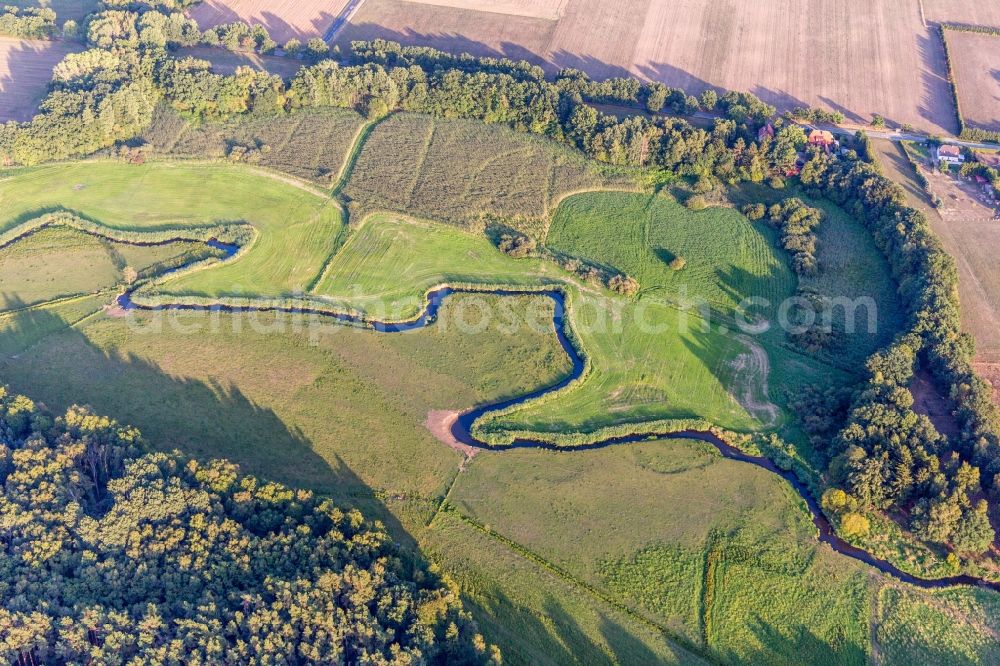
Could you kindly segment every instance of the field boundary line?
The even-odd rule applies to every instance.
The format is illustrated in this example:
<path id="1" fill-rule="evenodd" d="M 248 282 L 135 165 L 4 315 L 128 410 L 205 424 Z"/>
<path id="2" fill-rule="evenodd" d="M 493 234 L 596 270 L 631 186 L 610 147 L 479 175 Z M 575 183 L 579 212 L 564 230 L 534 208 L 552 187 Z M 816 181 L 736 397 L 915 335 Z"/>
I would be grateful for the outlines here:
<path id="1" fill-rule="evenodd" d="M 435 136 L 438 128 L 437 118 L 430 116 L 430 130 L 424 143 L 422 152 L 414 170 L 414 177 L 411 186 L 407 192 L 405 204 L 407 208 L 411 208 L 412 199 L 421 181 L 421 176 Z"/>
<path id="2" fill-rule="evenodd" d="M 459 466 L 452 477 L 450 482 L 445 492 L 430 519 L 426 522 L 425 527 L 433 527 L 434 522 L 444 509 L 449 503 L 449 498 L 463 470 L 462 466 Z"/>
<path id="3" fill-rule="evenodd" d="M 582 580 L 523 545 L 499 533 L 456 509 L 449 503 L 445 509 L 455 515 L 462 521 L 486 536 L 502 544 L 515 553 L 568 583 L 580 589 L 593 598 L 611 607 L 655 632 L 660 634 L 683 649 L 712 663 L 716 663 L 716 659 L 699 646 L 668 627 L 646 616 L 604 592 L 595 586 Z"/>
<path id="4" fill-rule="evenodd" d="M 111 289 L 105 289 L 94 292 L 84 292 L 58 297 L 47 301 L 43 301 L 0 312 L 0 318 L 4 318 L 17 315 L 22 313 L 53 306 L 60 305 L 103 295 L 113 293 L 113 288 Z"/>
<path id="5" fill-rule="evenodd" d="M 360 126 L 353 137 L 350 149 L 347 153 L 336 178 L 336 182 L 330 190 L 330 196 L 339 200 L 341 194 L 347 183 L 352 176 L 358 160 L 363 149 L 375 127 L 390 116 L 386 116 L 379 119 L 367 121 Z"/>
<path id="6" fill-rule="evenodd" d="M 326 199 L 330 198 L 327 192 L 320 187 L 299 178 L 270 169 L 257 166 L 247 166 L 246 168 L 252 173 L 286 184 L 314 195 L 319 198 Z M 340 207 L 340 201 L 334 202 Z"/>

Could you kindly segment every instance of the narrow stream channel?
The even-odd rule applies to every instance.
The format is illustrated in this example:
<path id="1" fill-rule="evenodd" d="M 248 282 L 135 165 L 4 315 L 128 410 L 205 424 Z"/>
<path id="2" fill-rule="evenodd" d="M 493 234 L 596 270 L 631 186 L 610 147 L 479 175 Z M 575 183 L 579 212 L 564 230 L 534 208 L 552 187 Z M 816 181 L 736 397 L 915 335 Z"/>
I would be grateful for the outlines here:
<path id="1" fill-rule="evenodd" d="M 908 573 L 837 536 L 809 490 L 793 472 L 780 469 L 769 458 L 747 455 L 710 432 L 696 431 L 667 432 L 613 437 L 583 445 L 562 447 L 544 441 L 520 439 L 508 445 L 494 446 L 475 438 L 471 433 L 472 425 L 485 414 L 521 404 L 565 387 L 583 375 L 585 362 L 567 335 L 566 306 L 564 293 L 556 289 L 534 291 L 513 289 L 483 290 L 445 288 L 432 290 L 427 296 L 428 304 L 418 318 L 407 322 L 390 323 L 368 320 L 361 316 L 329 312 L 318 309 L 302 308 L 261 307 L 254 310 L 320 315 L 348 324 L 364 326 L 383 333 L 396 333 L 416 330 L 433 324 L 444 301 L 453 294 L 474 293 L 501 296 L 518 296 L 531 295 L 549 297 L 554 303 L 553 327 L 561 346 L 572 362 L 572 372 L 558 383 L 512 399 L 480 406 L 461 414 L 452 426 L 452 433 L 461 444 L 485 450 L 540 449 L 565 453 L 668 438 L 695 440 L 708 443 L 715 447 L 724 458 L 757 466 L 784 478 L 803 499 L 819 532 L 819 541 L 830 545 L 836 552 L 860 561 L 904 582 L 925 589 L 935 589 L 967 584 L 1000 592 L 1000 583 L 966 575 L 935 579 L 926 579 Z M 208 306 L 178 304 L 174 305 L 142 306 L 131 301 L 132 290 L 118 297 L 118 305 L 125 310 L 184 310 L 236 312 L 247 309 L 220 305 Z M 229 259 L 238 252 L 239 247 L 211 239 L 206 244 L 224 252 Z M 181 266 L 169 272 L 174 272 L 187 266 Z"/>

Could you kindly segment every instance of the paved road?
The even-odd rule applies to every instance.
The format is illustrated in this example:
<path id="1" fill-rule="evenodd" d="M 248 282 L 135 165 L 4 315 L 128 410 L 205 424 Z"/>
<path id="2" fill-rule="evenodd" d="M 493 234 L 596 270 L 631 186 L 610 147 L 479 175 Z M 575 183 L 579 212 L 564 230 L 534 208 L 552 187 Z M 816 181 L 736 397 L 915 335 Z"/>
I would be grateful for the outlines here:
<path id="1" fill-rule="evenodd" d="M 350 0 L 331 25 L 322 38 L 328 43 L 332 41 L 357 10 L 364 2 L 364 0 Z"/>

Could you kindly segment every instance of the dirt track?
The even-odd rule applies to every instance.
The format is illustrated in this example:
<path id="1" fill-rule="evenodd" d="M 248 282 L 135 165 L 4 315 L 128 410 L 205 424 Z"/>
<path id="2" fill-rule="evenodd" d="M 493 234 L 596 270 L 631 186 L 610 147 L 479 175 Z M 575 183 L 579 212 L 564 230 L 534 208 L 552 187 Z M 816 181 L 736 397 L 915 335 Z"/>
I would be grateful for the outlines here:
<path id="1" fill-rule="evenodd" d="M 769 390 L 770 361 L 765 349 L 748 336 L 740 336 L 739 340 L 746 346 L 747 351 L 737 356 L 730 364 L 734 374 L 732 385 L 736 399 L 742 407 L 767 427 L 776 425 L 780 409 L 770 399 Z"/>

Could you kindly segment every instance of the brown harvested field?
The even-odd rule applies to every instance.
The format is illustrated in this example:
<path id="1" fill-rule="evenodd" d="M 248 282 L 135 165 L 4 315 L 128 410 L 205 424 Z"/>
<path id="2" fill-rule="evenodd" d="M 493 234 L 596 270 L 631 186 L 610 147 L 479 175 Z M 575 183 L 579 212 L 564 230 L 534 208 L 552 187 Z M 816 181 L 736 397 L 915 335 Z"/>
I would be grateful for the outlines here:
<path id="1" fill-rule="evenodd" d="M 60 42 L 39 41 L 0 37 L 0 122 L 12 120 L 25 121 L 31 119 L 37 109 L 37 105 L 47 91 L 47 84 L 51 80 L 53 67 L 69 53 L 80 50 L 82 46 Z"/>
<path id="2" fill-rule="evenodd" d="M 1000 131 L 1000 36 L 952 30 L 944 30 L 949 46 L 962 115 L 968 126 L 989 130 Z"/>
<path id="3" fill-rule="evenodd" d="M 486 10 L 493 13 L 553 20 L 558 20 L 570 0 L 492 0 L 486 7 L 481 0 L 409 0 L 413 3 L 453 8 L 457 9 L 481 11 Z"/>
<path id="4" fill-rule="evenodd" d="M 303 41 L 324 35 L 349 0 L 207 0 L 189 10 L 189 14 L 203 30 L 216 25 L 241 21 L 265 26 L 274 40 L 281 45 L 293 37 Z"/>
<path id="5" fill-rule="evenodd" d="M 697 93 L 706 88 L 749 90 L 782 108 L 802 105 L 841 110 L 851 121 L 866 122 L 877 112 L 894 124 L 908 123 L 940 134 L 957 131 L 940 40 L 925 26 L 916 0 L 813 2 L 806 9 L 796 0 L 767 0 L 753 4 L 732 0 L 566 0 L 558 19 L 541 18 L 556 4 L 550 0 L 518 15 L 489 11 L 496 6 L 487 0 L 432 0 L 433 4 L 403 0 L 367 0 L 337 38 L 342 47 L 354 39 L 387 38 L 410 44 L 435 46 L 441 49 L 530 59 L 552 70 L 575 66 L 598 78 L 630 74 L 661 81 Z M 511 12 L 520 2 L 503 1 L 504 12 Z"/>
<path id="6" fill-rule="evenodd" d="M 178 49 L 177 53 L 179 57 L 188 56 L 209 61 L 213 72 L 225 75 L 232 74 L 239 66 L 248 66 L 260 71 L 266 71 L 272 74 L 276 74 L 286 79 L 295 75 L 303 65 L 302 61 L 296 59 L 273 56 L 263 56 L 253 53 L 244 52 L 236 53 L 226 49 L 209 47 L 193 47 Z"/>
<path id="7" fill-rule="evenodd" d="M 1000 4 L 992 0 L 922 0 L 928 22 L 938 22 L 963 23 L 967 24 L 1000 27 Z"/>

